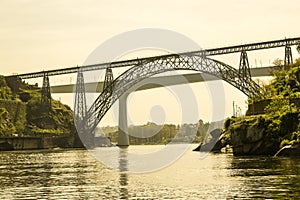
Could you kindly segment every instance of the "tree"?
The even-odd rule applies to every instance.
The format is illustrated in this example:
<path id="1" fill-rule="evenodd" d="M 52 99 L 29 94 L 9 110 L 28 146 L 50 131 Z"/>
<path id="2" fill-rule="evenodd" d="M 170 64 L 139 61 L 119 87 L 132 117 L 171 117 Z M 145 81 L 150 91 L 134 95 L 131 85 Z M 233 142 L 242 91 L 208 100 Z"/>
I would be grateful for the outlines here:
<path id="1" fill-rule="evenodd" d="M 273 62 L 274 65 L 277 66 L 283 66 L 283 60 L 278 58 L 276 58 Z"/>
<path id="2" fill-rule="evenodd" d="M 290 103 L 289 99 L 283 98 L 273 98 L 269 105 L 265 107 L 265 113 L 271 116 L 279 116 L 285 113 L 290 112 L 297 112 L 297 110 L 296 106 L 292 103 Z"/>

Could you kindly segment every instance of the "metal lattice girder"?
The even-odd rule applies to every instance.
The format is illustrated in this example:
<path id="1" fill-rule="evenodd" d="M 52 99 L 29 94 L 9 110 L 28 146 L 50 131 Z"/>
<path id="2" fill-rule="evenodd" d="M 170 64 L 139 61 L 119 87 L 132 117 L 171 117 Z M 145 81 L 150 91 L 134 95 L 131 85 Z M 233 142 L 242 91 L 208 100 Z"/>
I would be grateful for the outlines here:
<path id="1" fill-rule="evenodd" d="M 106 70 L 105 78 L 103 86 L 103 90 L 105 90 L 107 87 L 107 91 L 111 93 L 113 92 L 113 73 L 111 68 L 109 66 Z"/>
<path id="2" fill-rule="evenodd" d="M 82 125 L 79 127 L 83 127 L 83 125 L 82 123 L 85 119 L 87 111 L 86 99 L 85 90 L 84 77 L 82 72 L 80 71 L 79 70 L 77 76 L 76 91 L 75 96 L 74 113 L 74 117 L 75 123 L 78 125 Z"/>
<path id="3" fill-rule="evenodd" d="M 50 112 L 51 110 L 51 97 L 50 86 L 49 77 L 47 73 L 44 73 L 43 80 L 43 84 L 41 92 L 41 105 L 43 109 L 44 112 Z"/>
<path id="4" fill-rule="evenodd" d="M 243 50 L 241 53 L 240 60 L 239 69 L 239 73 L 241 77 L 241 78 L 246 79 L 251 79 L 251 76 L 249 63 L 248 59 L 247 52 Z"/>
<path id="5" fill-rule="evenodd" d="M 285 49 L 285 53 L 284 66 L 286 67 L 293 63 L 292 52 L 291 47 L 287 45 L 286 45 Z"/>
<path id="6" fill-rule="evenodd" d="M 209 49 L 190 52 L 184 52 L 177 55 L 188 56 L 204 54 L 207 56 L 211 56 L 218 55 L 241 52 L 242 50 L 247 51 L 275 48 L 287 46 L 298 45 L 300 40 L 300 36 L 296 38 L 293 38 L 263 42 L 255 43 L 240 45 Z M 162 59 L 168 57 L 173 57 L 175 54 L 169 54 L 169 55 L 149 57 L 143 58 L 112 62 L 89 65 L 84 66 L 59 69 L 46 71 L 49 76 L 61 75 L 64 74 L 77 73 L 79 69 L 83 72 L 86 71 L 91 71 L 105 69 L 109 66 L 111 67 L 109 68 L 125 67 L 137 65 L 141 62 L 147 62 L 152 59 Z M 29 79 L 34 78 L 43 77 L 44 72 L 35 72 L 31 73 L 19 74 L 17 76 L 22 79 Z"/>
<path id="7" fill-rule="evenodd" d="M 94 102 L 87 113 L 87 125 L 90 130 L 94 130 L 102 118 L 117 99 L 126 92 L 129 92 L 133 86 L 145 79 L 164 72 L 176 70 L 192 70 L 213 75 L 229 83 L 244 93 L 248 96 L 255 95 L 260 93 L 260 88 L 255 82 L 250 79 L 244 79 L 240 78 L 239 71 L 230 66 L 218 61 L 205 57 L 202 55 L 182 56 L 177 55 L 156 59 L 152 59 L 147 62 L 135 66 L 127 70 L 113 81 L 114 87 L 113 93 L 110 92 L 109 88 L 105 88 L 103 91 Z"/>
<path id="8" fill-rule="evenodd" d="M 75 96 L 74 113 L 74 123 L 75 121 L 77 131 L 80 136 L 81 139 L 86 148 L 90 148 L 94 146 L 94 141 L 93 130 L 90 130 L 87 126 L 87 118 L 86 120 L 87 110 L 86 100 L 85 89 L 84 78 L 83 73 L 79 70 L 77 74 L 77 79 Z"/>
<path id="9" fill-rule="evenodd" d="M 297 38 L 289 38 L 281 40 L 277 40 L 264 42 L 253 43 L 249 44 L 239 45 L 226 47 L 211 49 L 206 50 L 206 55 L 221 55 L 225 54 L 241 52 L 242 50 L 247 51 L 259 50 L 266 49 L 274 48 L 283 47 L 287 45 L 292 46 L 292 45 L 296 45 L 299 43 L 300 39 L 299 37 Z"/>

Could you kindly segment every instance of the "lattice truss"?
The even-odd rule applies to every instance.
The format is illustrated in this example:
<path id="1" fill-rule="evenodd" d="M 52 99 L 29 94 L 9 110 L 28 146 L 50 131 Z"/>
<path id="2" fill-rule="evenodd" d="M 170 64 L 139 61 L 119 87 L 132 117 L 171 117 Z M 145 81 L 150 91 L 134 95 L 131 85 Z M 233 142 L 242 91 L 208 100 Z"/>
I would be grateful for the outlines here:
<path id="1" fill-rule="evenodd" d="M 175 70 L 191 70 L 209 74 L 217 77 L 221 80 L 224 80 L 238 89 L 248 96 L 256 95 L 260 93 L 260 88 L 251 78 L 250 73 L 240 73 L 239 71 L 232 67 L 219 61 L 203 56 L 203 54 L 193 54 L 191 55 L 175 55 L 166 57 L 162 57 L 157 59 L 153 58 L 139 63 L 126 71 L 114 80 L 110 79 L 110 83 L 106 82 L 106 86 L 103 91 L 94 102 L 87 112 L 85 120 L 84 120 L 89 131 L 94 130 L 100 121 L 113 104 L 120 96 L 129 91 L 138 83 L 157 74 Z"/>
<path id="2" fill-rule="evenodd" d="M 82 72 L 80 70 L 77 75 L 76 93 L 75 95 L 74 114 L 74 120 L 77 126 L 77 129 L 83 129 L 77 131 L 82 131 L 85 127 L 85 120 L 87 111 L 86 104 L 85 86 L 84 81 L 84 77 Z"/>

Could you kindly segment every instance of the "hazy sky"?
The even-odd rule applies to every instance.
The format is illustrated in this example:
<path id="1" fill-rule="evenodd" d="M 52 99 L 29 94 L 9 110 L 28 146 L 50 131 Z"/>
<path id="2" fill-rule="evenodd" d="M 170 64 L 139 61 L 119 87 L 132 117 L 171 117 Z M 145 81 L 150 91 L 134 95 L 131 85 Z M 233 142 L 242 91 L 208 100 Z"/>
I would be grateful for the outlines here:
<path id="1" fill-rule="evenodd" d="M 253 0 L 249 1 L 237 0 L 188 0 L 184 1 L 168 0 L 159 1 L 135 0 L 110 1 L 98 0 L 53 0 L 49 1 L 33 0 L 0 0 L 0 73 L 5 75 L 66 67 L 81 65 L 92 51 L 99 45 L 112 36 L 127 31 L 140 28 L 158 28 L 169 29 L 183 34 L 194 40 L 204 48 L 216 47 L 254 42 L 267 40 L 282 39 L 286 37 L 300 37 L 299 15 L 300 1 L 296 0 Z M 254 66 L 254 59 L 258 60 L 256 65 L 268 65 L 277 57 L 283 58 L 284 49 L 256 52 L 249 54 L 251 65 Z M 232 55 L 223 59 L 234 65 L 238 63 L 239 55 Z M 229 113 L 233 97 L 229 97 L 227 105 Z M 233 89 L 235 95 L 240 96 L 239 92 Z"/>

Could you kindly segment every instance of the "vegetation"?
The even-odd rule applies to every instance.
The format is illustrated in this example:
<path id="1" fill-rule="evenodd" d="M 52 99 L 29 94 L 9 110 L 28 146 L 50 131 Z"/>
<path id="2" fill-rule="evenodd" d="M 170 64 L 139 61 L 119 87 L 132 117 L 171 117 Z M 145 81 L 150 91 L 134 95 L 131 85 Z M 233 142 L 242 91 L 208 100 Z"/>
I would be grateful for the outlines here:
<path id="1" fill-rule="evenodd" d="M 5 79 L 3 76 L 0 76 L 0 99 L 12 99 L 12 93 L 11 89 L 7 86 Z"/>
<path id="2" fill-rule="evenodd" d="M 285 99 L 300 98 L 300 58 L 298 58 L 295 62 L 295 63 L 291 65 L 289 70 L 285 70 L 283 69 L 274 71 L 274 77 L 270 84 L 261 84 L 262 92 L 262 94 L 249 98 L 249 104 L 251 104 L 258 101 L 268 99 Z M 274 62 L 275 65 L 278 62 Z"/>
<path id="3" fill-rule="evenodd" d="M 71 130 L 75 130 L 72 111 L 68 106 L 63 104 L 56 100 L 52 100 L 52 108 L 49 113 L 45 113 L 42 104 L 41 106 L 40 95 L 34 94 L 33 95 L 27 103 L 27 116 L 26 116 L 30 129 L 30 133 L 47 133 L 66 134 L 70 134 Z"/>
<path id="4" fill-rule="evenodd" d="M 0 108 L 0 136 L 8 136 L 12 134 L 14 134 L 16 133 L 16 129 L 12 122 L 12 120 L 8 112 L 5 108 Z"/>
<path id="5" fill-rule="evenodd" d="M 52 99 L 51 109 L 49 112 L 45 112 L 44 108 L 41 104 L 41 89 L 36 85 L 30 85 L 15 78 L 8 86 L 4 77 L 0 75 L 0 136 L 23 135 L 31 135 L 52 134 L 56 135 L 63 134 L 69 134 L 74 135 L 76 131 L 73 120 L 72 110 L 68 106 L 63 104 L 58 101 Z M 10 88 L 12 84 L 13 88 Z"/>
<path id="6" fill-rule="evenodd" d="M 229 129 L 233 129 L 235 123 L 235 126 L 239 126 L 248 120 L 253 119 L 248 127 L 254 127 L 264 129 L 264 135 L 269 141 L 273 141 L 277 143 L 281 143 L 281 147 L 288 144 L 293 144 L 300 143 L 300 123 L 299 119 L 300 115 L 300 59 L 297 59 L 295 63 L 290 66 L 288 70 L 283 69 L 274 71 L 274 78 L 269 84 L 261 85 L 262 91 L 261 95 L 251 97 L 248 101 L 249 104 L 257 104 L 263 101 L 269 102 L 267 106 L 265 106 L 263 114 L 252 116 L 247 116 L 239 118 L 231 119 L 225 123 L 224 130 L 228 132 Z M 281 63 L 278 59 L 276 63 Z"/>
<path id="7" fill-rule="evenodd" d="M 220 128 L 223 124 L 223 122 L 204 123 L 201 119 L 197 124 L 188 124 L 176 125 L 172 124 L 158 125 L 154 123 L 149 122 L 145 125 L 135 126 L 132 125 L 128 128 L 130 144 L 165 144 L 171 142 L 191 142 L 200 143 L 206 141 L 210 139 L 207 133 L 216 128 Z M 118 135 L 118 126 L 113 127 L 107 126 L 102 128 L 102 132 L 98 129 L 98 134 L 104 134 L 110 138 L 113 143 L 117 143 Z"/>

